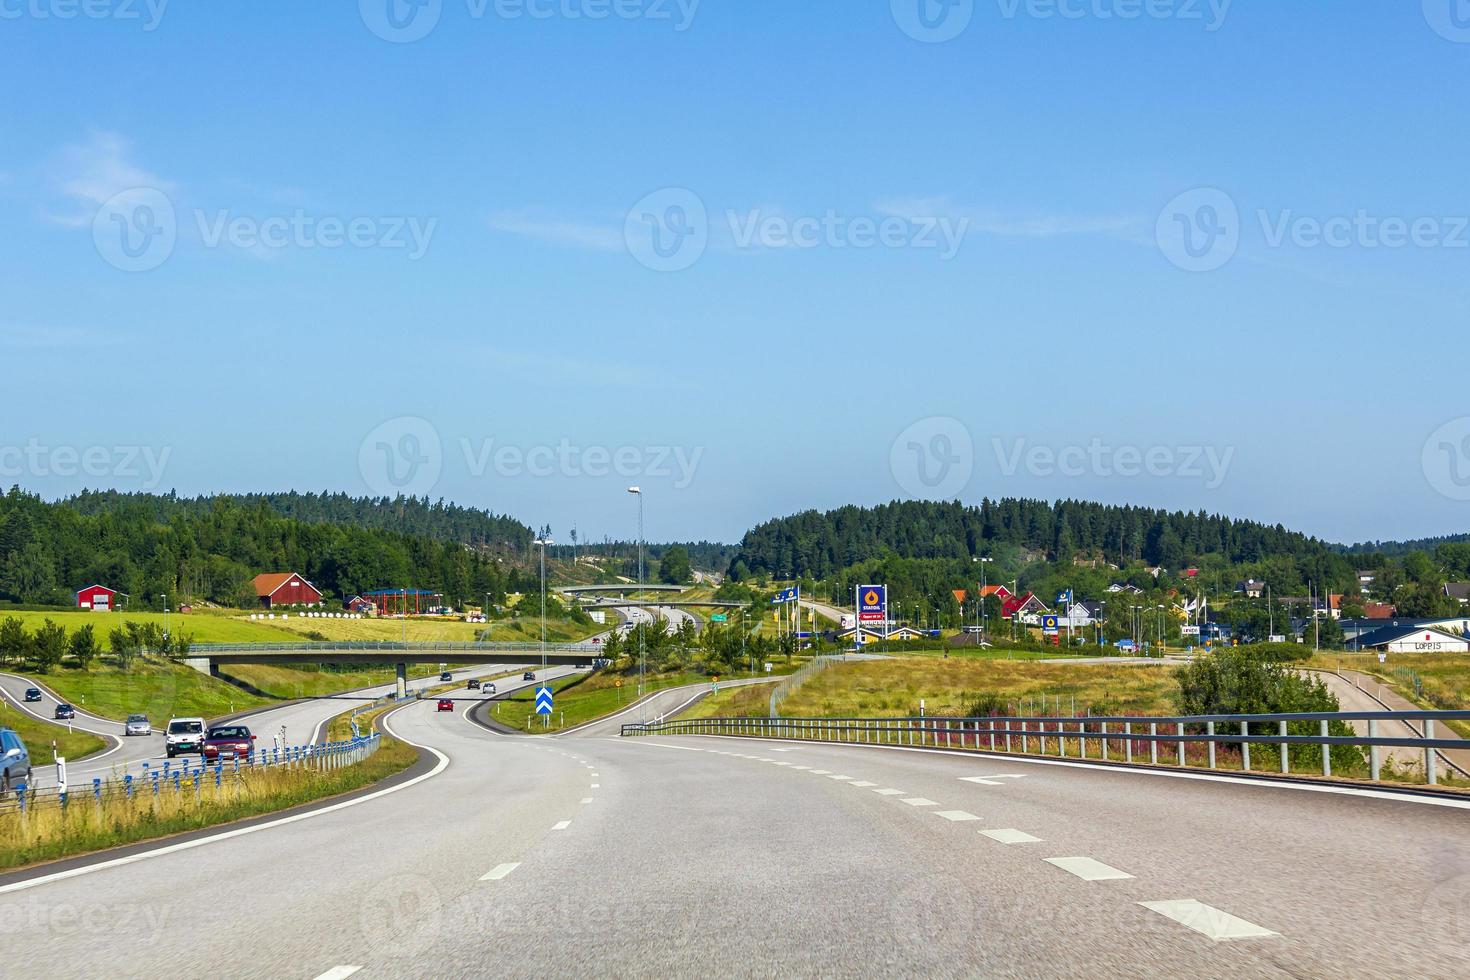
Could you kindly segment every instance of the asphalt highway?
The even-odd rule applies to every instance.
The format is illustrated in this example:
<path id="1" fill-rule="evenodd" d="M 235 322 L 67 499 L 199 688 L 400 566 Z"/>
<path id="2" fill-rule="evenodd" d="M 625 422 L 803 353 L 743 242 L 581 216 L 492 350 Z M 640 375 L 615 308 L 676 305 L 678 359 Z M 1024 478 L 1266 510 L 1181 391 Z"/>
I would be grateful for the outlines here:
<path id="1" fill-rule="evenodd" d="M 0 876 L 0 951 L 8 977 L 84 974 L 237 977 L 666 976 L 1464 976 L 1470 969 L 1465 910 L 1470 887 L 1470 807 L 1204 778 L 1101 770 L 1085 763 L 1035 762 L 880 748 L 708 738 L 512 737 L 494 734 L 427 699 L 395 710 L 385 722 L 396 735 L 421 746 L 435 767 L 415 781 L 286 823 L 221 835 L 66 878 Z"/>

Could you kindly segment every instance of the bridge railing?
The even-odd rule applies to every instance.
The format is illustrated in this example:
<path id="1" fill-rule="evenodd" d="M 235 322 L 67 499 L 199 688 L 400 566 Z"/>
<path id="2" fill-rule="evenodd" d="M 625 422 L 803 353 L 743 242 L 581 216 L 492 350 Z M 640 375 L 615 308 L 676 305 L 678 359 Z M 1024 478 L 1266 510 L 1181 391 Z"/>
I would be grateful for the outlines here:
<path id="1" fill-rule="evenodd" d="M 1470 711 L 1384 711 L 1152 717 L 824 718 L 752 717 L 679 719 L 622 725 L 622 736 L 704 735 L 934 748 L 1156 766 L 1266 772 L 1265 768 L 1252 768 L 1252 747 L 1282 774 L 1305 773 L 1304 764 L 1331 778 L 1336 755 L 1339 770 L 1364 768 L 1372 781 L 1383 780 L 1385 766 L 1394 781 L 1421 781 L 1435 786 L 1442 770 L 1452 778 L 1470 778 L 1470 772 L 1444 754 L 1444 750 L 1470 750 L 1470 740 L 1436 737 L 1436 724 L 1470 720 Z M 1384 723 L 1402 723 L 1415 737 L 1382 735 Z M 1354 723 L 1366 724 L 1366 734 L 1342 734 Z M 1406 749 L 1406 761 L 1398 761 L 1393 749 Z"/>
<path id="2" fill-rule="evenodd" d="M 255 643 L 192 643 L 185 657 L 202 657 L 214 653 L 232 652 L 309 651 L 334 652 L 446 652 L 467 653 L 540 652 L 541 646 L 538 642 L 502 641 L 488 642 L 434 641 L 319 641 L 302 640 L 298 641 Z M 549 643 L 544 647 L 548 653 L 597 653 L 602 647 L 588 641 L 573 643 Z"/>

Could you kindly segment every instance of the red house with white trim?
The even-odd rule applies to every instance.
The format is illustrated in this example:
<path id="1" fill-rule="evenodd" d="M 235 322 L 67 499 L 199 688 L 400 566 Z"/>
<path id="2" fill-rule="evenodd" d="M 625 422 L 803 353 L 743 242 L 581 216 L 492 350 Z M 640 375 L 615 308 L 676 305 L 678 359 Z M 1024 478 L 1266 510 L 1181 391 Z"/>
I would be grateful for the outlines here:
<path id="1" fill-rule="evenodd" d="M 100 585 L 93 585 L 78 591 L 76 595 L 78 608 L 104 612 L 114 609 L 117 592 Z"/>
<path id="2" fill-rule="evenodd" d="M 295 573 L 263 573 L 255 577 L 253 581 L 256 592 L 262 607 L 269 608 L 276 606 L 305 605 L 319 605 L 322 598 L 321 592 L 302 576 Z"/>

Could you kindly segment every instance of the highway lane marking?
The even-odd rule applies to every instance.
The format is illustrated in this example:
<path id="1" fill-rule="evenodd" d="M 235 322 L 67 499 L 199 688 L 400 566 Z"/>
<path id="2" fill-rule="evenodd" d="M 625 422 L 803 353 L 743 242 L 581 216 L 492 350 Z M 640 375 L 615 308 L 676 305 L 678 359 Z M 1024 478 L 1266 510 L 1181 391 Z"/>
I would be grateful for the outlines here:
<path id="1" fill-rule="evenodd" d="M 842 781 L 851 781 L 854 777 L 843 775 L 829 775 L 828 778 L 833 780 Z"/>
<path id="2" fill-rule="evenodd" d="M 339 965 L 319 975 L 315 980 L 343 980 L 361 970 L 363 967 L 359 965 Z"/>
<path id="3" fill-rule="evenodd" d="M 808 771 L 812 774 L 821 775 L 825 775 L 830 774 L 830 770 L 812 769 Z"/>
<path id="4" fill-rule="evenodd" d="M 554 831 L 558 831 L 567 829 L 570 826 L 571 820 L 563 820 L 555 824 L 551 829 Z"/>
<path id="5" fill-rule="evenodd" d="M 997 842 L 1004 844 L 1035 843 L 1042 842 L 1042 839 L 1016 829 L 1005 828 L 1007 829 L 981 830 L 979 833 Z"/>
<path id="6" fill-rule="evenodd" d="M 890 788 L 883 788 L 872 791 L 881 796 L 887 796 L 904 795 L 906 791 L 900 789 Z"/>
<path id="7" fill-rule="evenodd" d="M 1044 861 L 1087 881 L 1132 879 L 1134 876 L 1088 857 L 1059 857 L 1043 859 Z"/>
<path id="8" fill-rule="evenodd" d="M 1278 937 L 1279 934 L 1192 899 L 1168 901 L 1142 902 L 1136 903 L 1177 922 L 1217 942 L 1237 939 Z"/>
<path id="9" fill-rule="evenodd" d="M 586 798 L 582 798 L 580 801 L 581 804 L 589 804 L 593 802 L 593 797 L 588 797 Z"/>
<path id="10" fill-rule="evenodd" d="M 1003 785 L 999 780 L 1024 778 L 1024 775 L 1012 774 L 960 777 L 960 781 L 968 782 L 978 784 L 996 786 Z"/>
<path id="11" fill-rule="evenodd" d="M 134 864 L 148 859 L 191 849 L 306 820 L 352 807 L 407 789 L 438 775 L 448 767 L 450 760 L 446 755 L 431 746 L 414 742 L 398 734 L 389 723 L 391 715 L 402 709 L 424 702 L 413 702 L 391 710 L 380 718 L 384 728 L 391 736 L 412 746 L 432 753 L 439 760 L 430 771 L 389 787 L 358 797 L 319 808 L 254 825 L 160 847 L 155 849 L 58 872 L 0 886 L 0 894 L 13 893 L 57 881 L 66 880 L 99 871 Z"/>
<path id="12" fill-rule="evenodd" d="M 1003 762 L 1014 765 L 1023 764 L 1081 769 L 1107 773 L 1216 782 L 1256 788 L 1342 795 L 1459 809 L 1470 810 L 1470 800 L 1441 797 L 1416 796 L 1397 792 L 1345 786 L 1328 786 L 1238 777 L 1216 773 L 1126 767 L 1057 759 L 1023 758 L 983 752 L 962 754 L 942 749 L 888 745 L 841 743 L 821 743 L 825 747 L 864 750 L 932 754 L 955 758 L 970 757 Z M 692 738 L 728 738 L 732 736 L 691 735 Z M 799 740 L 797 744 L 811 744 Z"/>
<path id="13" fill-rule="evenodd" d="M 954 810 L 948 811 L 936 811 L 935 815 L 943 818 L 952 822 L 962 822 L 979 820 L 979 817 L 966 811 Z"/>
<path id="14" fill-rule="evenodd" d="M 488 872 L 479 879 L 481 881 L 493 881 L 503 879 L 520 866 L 520 862 L 501 863 Z"/>
<path id="15" fill-rule="evenodd" d="M 600 788 L 600 784 L 598 783 L 592 783 L 590 787 L 591 788 L 593 789 Z"/>
<path id="16" fill-rule="evenodd" d="M 855 781 L 849 784 L 859 788 L 869 788 L 878 784 L 868 781 Z"/>
<path id="17" fill-rule="evenodd" d="M 904 798 L 901 802 L 911 806 L 918 807 L 937 806 L 937 802 L 920 797 Z"/>
<path id="18" fill-rule="evenodd" d="M 793 767 L 794 771 L 810 771 L 812 767 L 806 766 L 802 766 L 798 765 Z"/>

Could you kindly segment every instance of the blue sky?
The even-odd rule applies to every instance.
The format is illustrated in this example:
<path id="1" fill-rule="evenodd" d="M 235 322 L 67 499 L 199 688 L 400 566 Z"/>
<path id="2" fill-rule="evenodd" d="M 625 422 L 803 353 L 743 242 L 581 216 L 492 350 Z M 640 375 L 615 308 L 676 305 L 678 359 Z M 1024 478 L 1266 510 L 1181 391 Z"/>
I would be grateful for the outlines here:
<path id="1" fill-rule="evenodd" d="M 53 496 L 96 485 L 189 492 L 283 488 L 427 492 L 598 539 L 634 533 L 629 483 L 645 487 L 649 537 L 735 539 L 755 521 L 801 509 L 915 496 L 1079 498 L 1235 513 L 1341 540 L 1463 532 L 1470 503 L 1470 412 L 1458 364 L 1469 296 L 1465 131 L 1455 111 L 1470 77 L 1470 15 L 1455 21 L 1451 1 L 1278 3 L 1261 0 L 984 0 L 926 7 L 935 34 L 916 26 L 917 0 L 788 3 L 673 0 L 438 1 L 418 11 L 392 0 L 413 41 L 387 27 L 387 0 L 331 4 L 94 0 L 96 17 L 69 17 L 69 0 L 0 0 L 0 268 L 0 478 Z"/>

